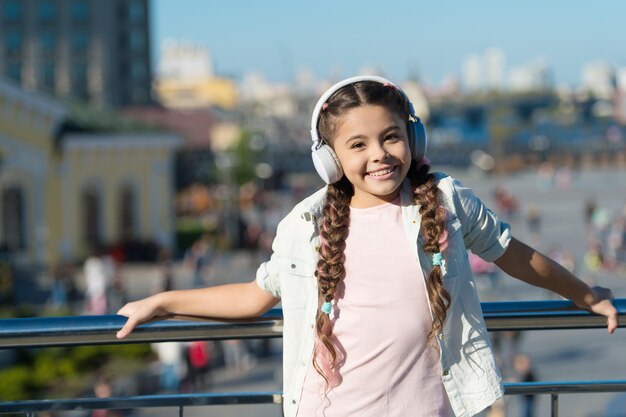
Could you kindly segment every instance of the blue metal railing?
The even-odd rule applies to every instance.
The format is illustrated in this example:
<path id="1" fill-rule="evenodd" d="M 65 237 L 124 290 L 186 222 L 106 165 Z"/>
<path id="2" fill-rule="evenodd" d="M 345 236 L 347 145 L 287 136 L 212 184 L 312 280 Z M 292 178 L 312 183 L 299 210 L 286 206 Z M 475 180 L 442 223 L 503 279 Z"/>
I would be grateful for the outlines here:
<path id="1" fill-rule="evenodd" d="M 90 316 L 7 319 L 0 320 L 0 349 L 27 347 L 39 347 L 159 342 L 167 341 L 214 340 L 241 338 L 282 337 L 282 310 L 274 309 L 262 317 L 239 321 L 160 321 L 141 325 L 130 335 L 122 340 L 116 339 L 115 334 L 127 320 L 123 316 Z M 229 393 L 158 395 L 112 398 L 94 398 L 6 402 L 0 403 L 0 413 L 19 412 L 31 415 L 38 411 L 117 409 L 152 407 L 178 407 L 181 416 L 185 406 L 249 404 L 279 404 L 283 401 L 281 392 L 247 392 L 243 393 Z M 527 301 L 523 302 L 499 302 L 481 303 L 488 330 L 493 331 L 516 330 L 578 329 L 602 328 L 606 326 L 605 318 L 577 309 L 568 301 Z M 558 416 L 558 395 L 563 393 L 584 392 L 626 392 L 626 380 L 613 381 L 589 381 L 537 383 L 505 383 L 506 395 L 529 394 L 550 394 L 552 398 L 552 416 Z M 626 327 L 626 299 L 618 299 L 614 301 L 620 318 L 620 327 Z"/>

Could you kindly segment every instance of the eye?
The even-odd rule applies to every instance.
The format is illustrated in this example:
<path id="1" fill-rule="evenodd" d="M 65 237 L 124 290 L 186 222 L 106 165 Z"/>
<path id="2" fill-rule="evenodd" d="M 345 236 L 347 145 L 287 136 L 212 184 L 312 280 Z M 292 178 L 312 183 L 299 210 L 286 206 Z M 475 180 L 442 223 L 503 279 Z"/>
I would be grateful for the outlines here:
<path id="1" fill-rule="evenodd" d="M 395 141 L 402 140 L 402 136 L 398 133 L 395 132 L 390 134 L 385 137 L 385 140 L 390 141 Z"/>
<path id="2" fill-rule="evenodd" d="M 353 149 L 360 149 L 364 147 L 365 146 L 364 143 L 360 142 L 355 142 L 351 144 L 350 148 Z"/>

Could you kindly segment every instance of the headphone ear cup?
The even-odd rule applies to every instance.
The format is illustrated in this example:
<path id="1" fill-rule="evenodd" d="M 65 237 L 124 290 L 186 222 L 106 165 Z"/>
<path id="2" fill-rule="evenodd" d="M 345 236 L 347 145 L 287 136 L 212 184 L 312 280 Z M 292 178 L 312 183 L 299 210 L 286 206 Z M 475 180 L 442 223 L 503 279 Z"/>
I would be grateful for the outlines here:
<path id="1" fill-rule="evenodd" d="M 419 121 L 410 121 L 408 130 L 409 132 L 409 143 L 412 155 L 412 160 L 419 160 L 423 158 L 426 153 L 427 143 L 427 139 L 425 127 L 423 123 Z"/>
<path id="2" fill-rule="evenodd" d="M 316 170 L 322 179 L 328 184 L 334 183 L 340 180 L 343 175 L 343 171 L 336 155 L 332 148 L 326 144 L 325 144 L 312 151 L 312 159 Z"/>

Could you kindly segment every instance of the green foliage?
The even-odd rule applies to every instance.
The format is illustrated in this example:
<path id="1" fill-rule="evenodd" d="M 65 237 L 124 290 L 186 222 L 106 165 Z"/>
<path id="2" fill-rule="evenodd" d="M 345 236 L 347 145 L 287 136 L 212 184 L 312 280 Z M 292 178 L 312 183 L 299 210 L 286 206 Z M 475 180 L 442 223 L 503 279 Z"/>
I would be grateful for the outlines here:
<path id="1" fill-rule="evenodd" d="M 0 371 L 0 401 L 14 401 L 38 398 L 42 396 L 47 397 L 46 392 L 59 392 L 58 387 L 67 387 L 66 391 L 75 395 L 88 388 L 92 375 L 106 367 L 113 369 L 119 374 L 137 369 L 137 365 L 133 366 L 153 354 L 148 344 L 130 344 L 122 345 L 82 346 L 70 348 L 53 348 L 21 350 L 18 355 L 19 359 L 16 364 Z M 116 361 L 125 364 L 122 366 L 110 366 Z"/>
<path id="2" fill-rule="evenodd" d="M 90 131 L 121 132 L 152 132 L 160 130 L 158 129 L 128 117 L 123 117 L 118 113 L 101 109 L 87 103 L 68 100 L 66 103 L 70 111 L 69 118 L 72 124 L 82 129 Z"/>
<path id="3" fill-rule="evenodd" d="M 33 390 L 34 388 L 31 376 L 31 371 L 28 366 L 22 365 L 14 366 L 0 371 L 0 393 L 0 401 L 17 401 L 31 399 Z"/>
<path id="4" fill-rule="evenodd" d="M 248 132 L 243 132 L 240 139 L 234 149 L 235 159 L 236 157 L 235 172 L 234 174 L 236 183 L 240 185 L 244 184 L 256 178 L 255 172 L 255 168 L 258 161 L 258 152 L 254 151 L 251 146 L 251 134 Z"/>

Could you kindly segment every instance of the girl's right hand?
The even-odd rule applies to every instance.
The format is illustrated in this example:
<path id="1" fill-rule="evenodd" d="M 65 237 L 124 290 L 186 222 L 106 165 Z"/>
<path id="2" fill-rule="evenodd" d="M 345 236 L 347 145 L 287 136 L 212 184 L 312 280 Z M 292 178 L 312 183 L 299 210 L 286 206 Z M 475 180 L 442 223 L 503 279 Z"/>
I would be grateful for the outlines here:
<path id="1" fill-rule="evenodd" d="M 116 314 L 128 317 L 128 319 L 122 329 L 117 332 L 116 337 L 122 339 L 132 332 L 138 325 L 152 320 L 168 318 L 169 313 L 160 305 L 160 293 L 141 300 L 128 303 L 121 308 Z"/>

